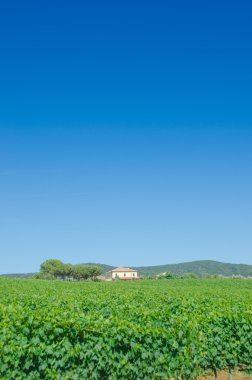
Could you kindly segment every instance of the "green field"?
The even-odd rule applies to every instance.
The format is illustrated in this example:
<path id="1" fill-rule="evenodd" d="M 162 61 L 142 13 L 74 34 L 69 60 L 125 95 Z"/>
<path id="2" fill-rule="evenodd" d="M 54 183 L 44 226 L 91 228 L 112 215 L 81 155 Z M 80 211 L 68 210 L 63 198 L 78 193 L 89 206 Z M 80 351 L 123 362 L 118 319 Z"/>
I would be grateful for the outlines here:
<path id="1" fill-rule="evenodd" d="M 129 282 L 98 283 L 92 282 L 73 282 L 14 279 L 0 278 L 0 379 L 106 379 L 149 380 L 174 378 L 192 379 L 215 370 L 241 370 L 252 371 L 252 280 L 238 279 L 157 280 Z"/>

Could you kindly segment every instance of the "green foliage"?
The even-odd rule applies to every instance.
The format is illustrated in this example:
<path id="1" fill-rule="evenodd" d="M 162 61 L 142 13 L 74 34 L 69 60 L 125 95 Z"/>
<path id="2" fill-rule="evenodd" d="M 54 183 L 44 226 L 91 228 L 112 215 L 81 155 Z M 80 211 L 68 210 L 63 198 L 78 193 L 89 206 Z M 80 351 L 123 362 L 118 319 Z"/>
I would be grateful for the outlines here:
<path id="1" fill-rule="evenodd" d="M 102 269 L 97 266 L 91 265 L 79 264 L 74 266 L 73 267 L 72 276 L 77 279 L 80 280 L 94 279 L 95 278 L 102 273 Z"/>
<path id="2" fill-rule="evenodd" d="M 161 274 L 158 277 L 158 279 L 194 279 L 198 278 L 197 274 L 193 273 L 186 273 L 180 274 L 168 272 Z"/>
<path id="3" fill-rule="evenodd" d="M 64 263 L 57 259 L 49 259 L 42 263 L 40 267 L 41 268 L 41 272 L 48 273 L 49 273 L 54 276 L 61 276 L 64 269 Z"/>
<path id="4" fill-rule="evenodd" d="M 55 278 L 51 273 L 45 272 L 38 272 L 40 273 L 35 273 L 33 276 L 34 279 L 52 280 L 56 279 Z"/>
<path id="5" fill-rule="evenodd" d="M 65 264 L 59 260 L 55 259 L 49 259 L 41 264 L 41 271 L 39 274 L 35 274 L 33 278 L 40 279 L 71 279 L 80 280 L 78 281 L 91 279 L 93 280 L 97 278 L 96 277 L 102 273 L 102 268 L 96 265 L 91 265 L 81 264 L 73 265 L 69 263 Z"/>
<path id="6" fill-rule="evenodd" d="M 94 266 L 101 268 L 102 272 L 102 274 L 105 274 L 115 268 L 115 266 L 108 265 L 104 264 L 96 263 L 85 263 L 85 265 L 89 265 Z"/>
<path id="7" fill-rule="evenodd" d="M 235 279 L 202 279 L 165 281 L 113 282 L 109 283 L 20 280 L 0 278 L 0 378 L 27 380 L 71 379 L 112 380 L 123 379 L 128 380 L 143 379 L 147 380 L 182 379 L 194 379 L 209 370 L 216 370 L 240 368 L 252 371 L 252 281 Z"/>

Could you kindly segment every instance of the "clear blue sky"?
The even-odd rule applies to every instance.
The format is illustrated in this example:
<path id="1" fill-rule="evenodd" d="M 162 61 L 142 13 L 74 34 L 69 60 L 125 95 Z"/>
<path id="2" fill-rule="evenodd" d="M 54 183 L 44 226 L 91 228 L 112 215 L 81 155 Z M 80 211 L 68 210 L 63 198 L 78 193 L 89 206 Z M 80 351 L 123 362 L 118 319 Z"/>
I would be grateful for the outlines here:
<path id="1" fill-rule="evenodd" d="M 152 265 L 204 259 L 211 259 L 229 262 L 252 263 L 252 26 L 252 1 L 130 1 L 9 1 L 1 2 L 0 9 L 0 251 L 1 258 L 0 273 L 36 271 L 45 259 L 55 257 L 67 262 L 100 262 L 115 265 Z"/>

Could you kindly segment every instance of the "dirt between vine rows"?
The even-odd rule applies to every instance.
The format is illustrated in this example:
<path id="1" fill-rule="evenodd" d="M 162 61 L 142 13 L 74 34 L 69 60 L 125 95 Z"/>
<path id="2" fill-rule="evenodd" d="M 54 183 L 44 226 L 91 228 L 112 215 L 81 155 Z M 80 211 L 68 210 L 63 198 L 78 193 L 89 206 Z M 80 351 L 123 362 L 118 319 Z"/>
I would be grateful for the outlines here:
<path id="1" fill-rule="evenodd" d="M 232 373 L 232 380 L 252 380 L 252 373 L 251 375 L 247 375 L 242 373 L 238 371 Z M 228 373 L 224 371 L 220 371 L 219 373 L 218 371 L 218 380 L 228 380 Z M 202 377 L 198 380 L 214 380 L 214 376 L 209 375 L 207 376 Z"/>

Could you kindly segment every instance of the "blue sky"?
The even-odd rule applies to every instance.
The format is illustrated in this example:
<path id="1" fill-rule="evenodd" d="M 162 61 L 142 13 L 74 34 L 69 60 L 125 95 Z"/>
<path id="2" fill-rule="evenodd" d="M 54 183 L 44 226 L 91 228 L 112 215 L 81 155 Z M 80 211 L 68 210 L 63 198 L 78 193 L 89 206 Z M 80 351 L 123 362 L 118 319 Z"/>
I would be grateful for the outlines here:
<path id="1" fill-rule="evenodd" d="M 250 1 L 95 1 L 91 2 L 49 1 L 10 1 L 0 5 L 0 231 L 1 273 L 35 271 L 45 259 L 55 257 L 67 262 L 100 262 L 117 265 L 151 265 L 205 259 L 252 264 L 252 164 L 252 30 L 251 25 L 252 5 Z"/>

